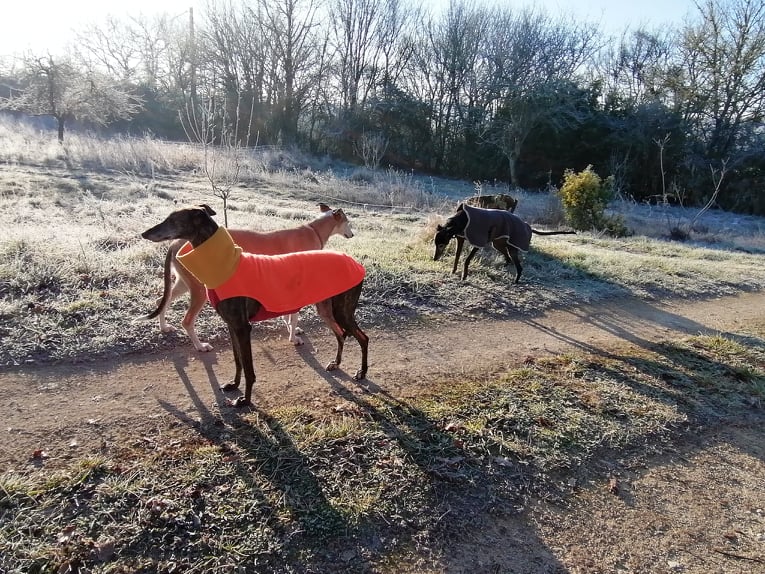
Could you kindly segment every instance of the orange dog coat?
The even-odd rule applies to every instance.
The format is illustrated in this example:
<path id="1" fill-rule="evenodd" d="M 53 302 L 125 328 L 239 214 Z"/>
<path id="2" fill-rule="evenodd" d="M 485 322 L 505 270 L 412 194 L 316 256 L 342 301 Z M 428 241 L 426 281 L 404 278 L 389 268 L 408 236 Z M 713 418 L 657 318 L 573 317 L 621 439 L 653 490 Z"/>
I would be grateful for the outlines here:
<path id="1" fill-rule="evenodd" d="M 215 234 L 195 249 L 187 242 L 179 252 L 176 259 L 206 287 L 209 301 L 216 309 L 219 302 L 232 297 L 244 296 L 257 300 L 262 307 L 251 320 L 256 321 L 297 312 L 300 308 L 322 301 L 358 285 L 366 275 L 364 267 L 347 254 L 329 251 L 307 251 L 274 256 L 245 253 L 235 243 L 226 229 L 220 226 Z"/>

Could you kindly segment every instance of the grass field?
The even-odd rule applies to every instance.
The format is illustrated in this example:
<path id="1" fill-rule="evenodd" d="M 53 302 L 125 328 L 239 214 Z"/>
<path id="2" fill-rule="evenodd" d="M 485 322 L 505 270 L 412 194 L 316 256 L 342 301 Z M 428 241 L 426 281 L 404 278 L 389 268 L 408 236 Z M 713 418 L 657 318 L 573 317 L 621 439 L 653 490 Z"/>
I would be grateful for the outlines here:
<path id="1" fill-rule="evenodd" d="M 0 473 L 0 572 L 397 572 L 415 556 L 429 564 L 487 514 L 517 515 L 533 499 L 564 502 L 570 481 L 585 478 L 594 459 L 615 452 L 621 457 L 648 444 L 661 445 L 705 420 L 732 417 L 744 405 L 761 405 L 765 395 L 765 332 L 743 340 L 703 336 L 659 343 L 641 352 L 620 356 L 565 356 L 534 362 L 493 379 L 433 381 L 432 395 L 405 402 L 378 395 L 352 411 L 318 414 L 304 408 L 283 408 L 266 416 L 252 415 L 232 433 L 160 436 L 150 445 L 137 442 L 107 456 L 84 458 L 68 469 Z M 318 200 L 347 211 L 356 235 L 352 240 L 333 238 L 329 247 L 352 254 L 364 263 L 368 273 L 359 314 L 364 326 L 391 327 L 402 323 L 534 315 L 550 309 L 631 296 L 655 300 L 679 297 L 708 298 L 765 288 L 763 220 L 714 211 L 704 215 L 688 243 L 672 242 L 665 237 L 673 223 L 690 220 L 695 210 L 618 202 L 610 207 L 624 216 L 634 235 L 619 240 L 594 233 L 533 239 L 521 285 L 510 285 L 512 273 L 489 251 L 475 259 L 467 283 L 451 273 L 451 254 L 438 263 L 431 260 L 434 226 L 450 214 L 458 198 L 473 194 L 476 185 L 384 170 L 377 173 L 272 149 L 255 151 L 247 159 L 229 205 L 230 226 L 269 230 L 300 224 L 316 217 Z M 222 210 L 199 167 L 202 158 L 192 146 L 126 139 L 102 141 L 72 133 L 65 144 L 6 119 L 0 125 L 0 284 L 0 365 L 7 370 L 44 363 L 87 361 L 190 344 L 184 334 L 161 335 L 156 322 L 141 320 L 160 294 L 164 248 L 138 237 L 179 205 L 206 202 Z M 559 207 L 548 193 L 520 192 L 518 214 L 538 227 L 561 225 Z M 225 340 L 223 323 L 206 307 L 197 326 L 204 339 Z M 177 302 L 169 318 L 178 326 L 184 309 L 185 300 Z"/>
<path id="2" fill-rule="evenodd" d="M 567 306 L 628 295 L 652 298 L 711 297 L 765 286 L 763 221 L 714 211 L 703 217 L 694 241 L 679 244 L 664 238 L 672 224 L 691 217 L 695 211 L 622 203 L 612 206 L 624 216 L 635 235 L 621 240 L 589 233 L 559 237 L 535 237 L 526 259 L 523 283 L 510 286 L 512 274 L 490 250 L 473 262 L 468 283 L 451 274 L 451 256 L 432 262 L 432 236 L 436 225 L 453 211 L 456 199 L 473 194 L 476 185 L 391 171 L 376 172 L 306 159 L 277 150 L 265 150 L 245 159 L 240 180 L 229 202 L 229 226 L 267 230 L 302 224 L 316 216 L 318 200 L 346 209 L 357 236 L 350 241 L 334 237 L 328 247 L 357 256 L 369 269 L 359 315 L 367 326 L 390 320 L 425 320 L 433 316 L 504 316 L 516 312 L 537 313 L 555 306 Z M 138 320 L 152 309 L 161 292 L 161 268 L 165 248 L 140 239 L 139 233 L 162 219 L 177 206 L 205 201 L 221 212 L 221 205 L 203 174 L 193 168 L 203 162 L 198 149 L 148 140 L 101 140 L 73 134 L 62 147 L 22 125 L 5 122 L 0 125 L 0 212 L 6 223 L 0 231 L 0 336 L 4 341 L 0 362 L 4 367 L 61 360 L 78 361 L 133 352 L 143 352 L 185 341 L 184 336 L 159 336 L 156 323 Z M 517 213 L 537 226 L 560 225 L 560 209 L 548 193 L 517 192 L 521 201 Z M 223 336 L 222 324 L 208 307 L 201 316 L 200 333 L 214 340 Z M 178 325 L 185 301 L 177 303 L 169 319 Z"/>

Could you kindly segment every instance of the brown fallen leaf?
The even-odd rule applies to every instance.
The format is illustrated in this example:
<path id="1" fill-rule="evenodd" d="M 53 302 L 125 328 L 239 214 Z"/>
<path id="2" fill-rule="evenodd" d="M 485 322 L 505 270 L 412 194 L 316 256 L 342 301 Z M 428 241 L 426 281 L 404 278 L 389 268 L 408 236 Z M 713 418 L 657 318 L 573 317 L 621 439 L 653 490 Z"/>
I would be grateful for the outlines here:
<path id="1" fill-rule="evenodd" d="M 33 451 L 31 459 L 40 460 L 48 458 L 48 454 L 43 450 L 41 449 L 37 449 Z"/>
<path id="2" fill-rule="evenodd" d="M 112 559 L 115 553 L 115 545 L 114 541 L 110 539 L 100 540 L 94 545 L 93 550 L 95 558 L 98 562 L 107 562 Z"/>

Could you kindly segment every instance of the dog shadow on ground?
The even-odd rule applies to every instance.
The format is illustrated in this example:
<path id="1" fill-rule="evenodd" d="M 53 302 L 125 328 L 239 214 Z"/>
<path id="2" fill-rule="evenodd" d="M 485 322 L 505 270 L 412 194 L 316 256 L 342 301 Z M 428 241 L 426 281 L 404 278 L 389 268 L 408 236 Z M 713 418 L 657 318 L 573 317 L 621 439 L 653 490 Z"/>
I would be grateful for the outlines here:
<path id="1" fill-rule="evenodd" d="M 305 344 L 295 349 L 296 354 L 323 379 L 338 401 L 340 410 L 374 422 L 378 429 L 373 433 L 385 446 L 358 445 L 364 454 L 361 461 L 329 460 L 312 452 L 288 417 L 272 414 L 257 406 L 244 409 L 230 407 L 228 394 L 220 390 L 220 382 L 212 367 L 217 361 L 213 352 L 201 358 L 216 401 L 211 407 L 195 390 L 187 359 L 175 359 L 175 369 L 191 400 L 191 409 L 186 411 L 165 401 L 161 403 L 165 410 L 225 452 L 235 474 L 248 484 L 266 526 L 286 509 L 296 522 L 296 530 L 315 531 L 318 523 L 330 542 L 321 552 L 327 559 L 353 571 L 348 555 L 382 557 L 394 550 L 383 541 L 400 539 L 402 527 L 411 532 L 421 531 L 437 539 L 461 540 L 465 533 L 472 532 L 469 543 L 456 543 L 445 549 L 446 555 L 427 557 L 437 563 L 461 565 L 469 553 L 484 561 L 486 551 L 496 565 L 535 563 L 541 572 L 561 571 L 560 563 L 517 513 L 534 482 L 529 466 L 506 461 L 501 467 L 491 469 L 460 447 L 450 432 L 438 421 L 408 401 L 395 398 L 380 388 L 373 377 L 358 381 L 352 378 L 358 356 L 351 352 L 340 368 L 329 373 L 320 361 L 329 359 L 311 343 L 309 336 L 303 335 Z M 405 458 L 414 462 L 425 485 L 425 500 L 412 505 L 424 504 L 427 511 L 413 512 L 402 525 L 397 520 L 380 522 L 374 512 L 360 521 L 350 521 L 334 497 L 353 500 L 353 496 L 331 491 L 335 484 L 324 477 L 327 472 L 378 473 L 377 467 L 391 456 L 389 451 L 398 451 Z M 485 521 L 499 512 L 509 517 L 502 528 L 511 528 L 519 534 L 499 550 L 493 534 L 477 535 Z M 310 536 L 304 543 L 298 535 L 288 543 L 300 553 L 314 553 Z M 256 349 L 256 362 L 270 361 L 267 349 Z M 401 502 L 401 513 L 411 513 L 410 504 Z M 348 437 L 350 442 L 368 440 L 363 437 Z M 493 500 L 490 508 L 480 500 Z M 321 349 L 330 348 L 321 338 Z M 274 523 L 273 529 L 283 529 L 283 525 Z M 256 387 L 254 402 L 258 404 Z"/>
<path id="2" fill-rule="evenodd" d="M 229 399 L 221 388 L 221 384 L 213 367 L 218 363 L 218 354 L 214 352 L 198 354 L 195 358 L 203 367 L 215 401 L 212 406 L 200 396 L 189 373 L 190 362 L 187 355 L 175 355 L 172 360 L 175 371 L 191 402 L 191 409 L 185 410 L 181 407 L 162 399 L 158 399 L 160 406 L 170 414 L 186 425 L 199 431 L 201 435 L 213 441 L 217 440 L 222 430 L 226 425 L 235 426 L 241 424 L 240 411 L 231 407 Z"/>
<path id="3" fill-rule="evenodd" d="M 358 382 L 342 371 L 324 372 L 313 354 L 305 353 L 306 361 L 321 374 L 340 401 L 345 401 L 356 414 L 374 421 L 390 443 L 400 448 L 405 457 L 417 465 L 430 484 L 429 511 L 440 516 L 450 516 L 449 520 L 423 526 L 433 538 L 454 540 L 435 561 L 448 569 L 483 563 L 491 571 L 505 571 L 510 563 L 528 572 L 562 572 L 563 568 L 557 558 L 536 535 L 521 513 L 529 495 L 539 495 L 534 478 L 536 470 L 526 462 L 503 460 L 501 467 L 487 468 L 485 463 L 462 448 L 454 433 L 441 421 L 417 407 L 414 402 L 395 398 L 376 384 L 372 376 Z M 502 535 L 494 531 L 498 516 L 502 516 Z M 342 404 L 337 407 L 342 412 L 345 408 Z"/>
<path id="4" fill-rule="evenodd" d="M 170 414 L 218 448 L 241 481 L 248 485 L 254 514 L 249 518 L 261 528 L 280 532 L 285 528 L 280 517 L 286 507 L 292 518 L 298 522 L 295 532 L 314 531 L 318 528 L 330 532 L 342 532 L 347 537 L 352 537 L 356 529 L 327 498 L 322 484 L 311 469 L 312 463 L 296 444 L 290 431 L 276 418 L 256 406 L 244 408 L 232 407 L 231 400 L 236 397 L 234 392 L 225 393 L 212 366 L 217 363 L 216 352 L 200 355 L 215 401 L 211 407 L 194 388 L 194 382 L 189 374 L 189 361 L 178 358 L 174 360 L 175 370 L 191 401 L 189 410 L 160 399 L 160 405 Z M 268 355 L 259 350 L 256 360 L 263 361 Z M 317 360 L 312 359 L 318 371 L 322 372 Z"/>
<path id="5" fill-rule="evenodd" d="M 368 376 L 359 381 L 355 380 L 352 374 L 355 370 L 354 366 L 360 358 L 360 351 L 355 340 L 350 335 L 346 341 L 343 356 L 343 361 L 338 369 L 331 371 L 326 371 L 326 365 L 321 363 L 317 354 L 317 348 L 312 344 L 310 336 L 305 333 L 301 335 L 304 345 L 295 347 L 296 352 L 311 369 L 324 379 L 333 391 L 340 395 L 344 392 L 350 392 L 354 389 L 376 394 L 384 392 Z M 331 346 L 324 343 L 322 338 L 322 348 L 328 348 Z M 326 363 L 335 356 L 326 355 Z"/>

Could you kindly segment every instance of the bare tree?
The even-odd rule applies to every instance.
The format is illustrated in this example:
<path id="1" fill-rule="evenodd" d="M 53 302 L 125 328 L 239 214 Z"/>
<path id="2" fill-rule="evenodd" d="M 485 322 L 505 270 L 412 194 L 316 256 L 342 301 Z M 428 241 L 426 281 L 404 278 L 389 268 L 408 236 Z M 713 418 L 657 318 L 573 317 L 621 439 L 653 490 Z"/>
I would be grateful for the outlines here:
<path id="1" fill-rule="evenodd" d="M 74 45 L 80 60 L 89 63 L 91 68 L 103 70 L 107 74 L 114 78 L 124 82 L 135 80 L 141 65 L 139 47 L 136 41 L 135 32 L 129 24 L 110 15 L 101 25 L 93 23 L 89 24 L 83 29 L 75 34 L 76 41 Z"/>
<path id="2" fill-rule="evenodd" d="M 245 148 L 242 144 L 239 135 L 241 118 L 251 118 L 252 114 L 242 114 L 240 107 L 243 97 L 237 97 L 237 104 L 233 114 L 229 115 L 226 99 L 217 96 L 214 91 L 207 91 L 208 97 L 203 100 L 189 100 L 185 108 L 181 113 L 181 120 L 189 140 L 202 146 L 204 153 L 203 169 L 212 190 L 212 194 L 223 201 L 224 226 L 228 226 L 227 210 L 235 186 L 239 183 Z M 246 126 L 247 134 L 244 140 L 249 141 L 251 124 Z"/>
<path id="3" fill-rule="evenodd" d="M 335 75 L 338 86 L 341 108 L 346 112 L 354 110 L 358 106 L 363 104 L 376 81 L 378 57 L 381 53 L 381 48 L 379 32 L 382 24 L 384 4 L 374 0 L 333 0 L 330 9 L 331 30 L 336 70 Z"/>
<path id="4" fill-rule="evenodd" d="M 357 156 L 361 158 L 367 168 L 372 169 L 378 168 L 381 160 L 388 146 L 388 140 L 383 134 L 377 133 L 368 133 L 364 132 L 354 144 L 354 151 Z"/>
<path id="5" fill-rule="evenodd" d="M 378 28 L 378 41 L 380 45 L 380 50 L 377 73 L 378 83 L 384 86 L 398 85 L 414 55 L 415 47 L 418 41 L 417 34 L 417 27 L 422 18 L 422 10 L 415 5 L 406 4 L 406 0 L 383 0 L 381 19 Z"/>
<path id="6" fill-rule="evenodd" d="M 21 111 L 33 115 L 44 115 L 53 117 L 58 123 L 58 142 L 64 142 L 65 127 L 67 123 L 76 120 L 107 126 L 112 120 L 129 118 L 139 110 L 141 105 L 140 100 L 111 78 L 96 71 L 82 68 L 68 58 L 57 60 L 51 55 L 41 57 L 30 54 L 24 57 L 20 78 L 21 90 L 0 101 L 0 107 Z"/>
<path id="7" fill-rule="evenodd" d="M 653 101 L 660 101 L 672 105 L 672 94 L 668 80 L 673 72 L 674 61 L 676 53 L 672 30 L 665 28 L 654 30 L 640 28 L 636 30 L 626 30 L 617 44 L 609 43 L 600 53 L 593 63 L 593 79 L 602 80 L 606 108 L 630 109 L 642 104 Z"/>
<path id="8" fill-rule="evenodd" d="M 678 79 L 678 89 L 684 96 L 683 112 L 698 137 L 705 142 L 704 161 L 735 157 L 735 151 L 743 126 L 752 119 L 762 117 L 765 105 L 765 2 L 761 0 L 706 0 L 697 4 L 701 21 L 688 24 L 683 32 L 680 44 L 682 74 Z"/>
<path id="9" fill-rule="evenodd" d="M 526 141 L 533 130 L 544 123 L 553 133 L 559 133 L 565 130 L 574 128 L 585 120 L 578 106 L 581 91 L 573 84 L 564 80 L 552 81 L 532 87 L 518 94 L 509 93 L 492 119 L 491 124 L 484 134 L 484 138 L 498 149 L 508 162 L 511 187 L 519 187 L 520 183 L 517 166 Z"/>
<path id="10" fill-rule="evenodd" d="M 254 128 L 255 133 L 262 134 L 268 139 L 270 133 L 267 126 L 272 109 L 275 105 L 277 88 L 273 76 L 273 59 L 264 40 L 265 32 L 264 17 L 259 5 L 238 7 L 228 4 L 209 6 L 207 14 L 207 26 L 202 35 L 203 39 L 198 82 L 201 86 L 200 99 L 209 98 L 212 92 L 216 92 L 218 99 L 223 98 L 230 117 L 238 110 L 253 113 L 249 118 L 241 118 L 239 124 Z M 237 134 L 241 141 L 245 134 Z M 242 106 L 242 100 L 249 103 Z"/>
<path id="11" fill-rule="evenodd" d="M 720 169 L 716 169 L 710 165 L 711 176 L 713 187 L 713 191 L 709 198 L 699 211 L 688 221 L 684 221 L 680 219 L 674 224 L 670 222 L 668 215 L 669 233 L 670 237 L 677 240 L 687 240 L 695 229 L 697 224 L 700 219 L 717 201 L 720 194 L 723 181 L 727 173 L 727 162 L 722 160 Z"/>
<path id="12" fill-rule="evenodd" d="M 461 136 L 463 123 L 470 114 L 474 103 L 472 96 L 475 92 L 472 88 L 477 87 L 476 72 L 480 70 L 483 44 L 486 37 L 490 13 L 484 8 L 478 8 L 460 0 L 450 2 L 447 10 L 440 19 L 429 21 L 421 33 L 425 39 L 415 51 L 413 63 L 416 68 L 416 74 L 409 79 L 408 86 L 416 96 L 424 101 L 429 111 L 433 132 L 433 158 L 431 166 L 440 170 L 446 163 L 449 153 Z"/>
<path id="13" fill-rule="evenodd" d="M 260 0 L 261 9 L 264 16 L 264 30 L 272 58 L 273 72 L 277 88 L 277 105 L 280 115 L 281 142 L 288 144 L 297 142 L 299 116 L 315 84 L 319 79 L 317 73 L 321 68 L 322 53 L 321 44 L 315 33 L 318 26 L 317 8 L 313 0 L 281 0 L 277 2 L 265 0 Z"/>
<path id="14" fill-rule="evenodd" d="M 581 92 L 574 82 L 577 71 L 594 54 L 597 30 L 585 24 L 581 25 L 553 19 L 543 12 L 527 9 L 517 14 L 508 11 L 493 18 L 492 39 L 489 44 L 493 50 L 488 58 L 484 88 L 492 97 L 492 114 L 485 132 L 485 139 L 498 148 L 507 160 L 512 186 L 519 186 L 517 163 L 529 134 L 544 121 L 555 133 L 583 121 L 577 105 Z"/>
<path id="15" fill-rule="evenodd" d="M 192 9 L 187 12 L 171 15 L 165 13 L 149 17 L 142 15 L 123 20 L 109 15 L 101 24 L 93 23 L 87 25 L 77 33 L 74 48 L 78 61 L 83 62 L 88 68 L 98 70 L 117 80 L 143 86 L 153 90 L 159 88 L 170 92 L 189 91 L 195 55 Z"/>

